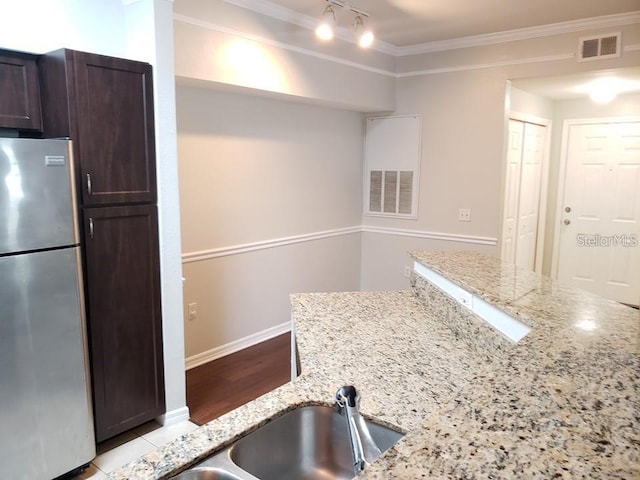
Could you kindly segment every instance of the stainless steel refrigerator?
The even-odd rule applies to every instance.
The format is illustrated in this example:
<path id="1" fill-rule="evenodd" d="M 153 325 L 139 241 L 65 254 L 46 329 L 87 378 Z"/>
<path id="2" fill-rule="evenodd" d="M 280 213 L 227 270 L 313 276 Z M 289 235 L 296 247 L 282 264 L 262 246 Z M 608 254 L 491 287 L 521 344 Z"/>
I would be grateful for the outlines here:
<path id="1" fill-rule="evenodd" d="M 65 140 L 19 139 L 0 138 L 0 477 L 15 480 L 49 480 L 86 465 L 95 457 L 95 450 L 89 381 L 79 242 L 70 142 Z"/>

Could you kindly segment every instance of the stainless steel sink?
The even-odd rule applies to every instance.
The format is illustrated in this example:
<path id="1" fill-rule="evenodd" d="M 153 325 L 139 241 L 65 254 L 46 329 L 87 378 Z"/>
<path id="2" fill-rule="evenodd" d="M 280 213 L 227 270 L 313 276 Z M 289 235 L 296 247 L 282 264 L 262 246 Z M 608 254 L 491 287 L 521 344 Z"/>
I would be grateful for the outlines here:
<path id="1" fill-rule="evenodd" d="M 201 467 L 197 467 L 184 472 L 172 478 L 176 480 L 243 480 L 243 477 L 239 477 L 230 473 L 227 471 L 219 468 Z"/>
<path id="2" fill-rule="evenodd" d="M 230 458 L 236 465 L 262 480 L 277 480 L 350 479 L 354 476 L 350 444 L 345 418 L 329 407 L 311 406 L 296 409 L 269 423 L 258 430 L 237 441 L 230 449 Z M 368 427 L 381 452 L 385 451 L 401 438 L 403 434 L 368 421 Z"/>
<path id="3" fill-rule="evenodd" d="M 309 406 L 298 408 L 271 421 L 260 428 L 237 441 L 231 446 L 197 465 L 195 468 L 177 476 L 176 480 L 325 480 L 331 479 L 346 480 L 354 477 L 353 462 L 345 417 L 332 408 L 323 406 Z M 384 452 L 401 438 L 403 434 L 370 421 L 366 421 L 369 430 L 380 451 Z M 206 476 L 209 470 L 212 476 Z"/>

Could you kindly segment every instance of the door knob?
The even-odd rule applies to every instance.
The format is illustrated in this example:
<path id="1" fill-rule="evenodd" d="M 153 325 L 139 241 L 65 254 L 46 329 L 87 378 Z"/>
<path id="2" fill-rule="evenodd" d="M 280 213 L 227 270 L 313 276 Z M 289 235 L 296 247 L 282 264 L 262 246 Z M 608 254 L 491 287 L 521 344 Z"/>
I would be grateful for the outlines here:
<path id="1" fill-rule="evenodd" d="M 566 225 L 569 225 L 571 223 L 569 219 L 565 219 L 563 223 Z"/>
<path id="2" fill-rule="evenodd" d="M 567 207 L 569 206 L 565 207 L 565 212 L 570 213 L 571 211 L 571 207 Z"/>

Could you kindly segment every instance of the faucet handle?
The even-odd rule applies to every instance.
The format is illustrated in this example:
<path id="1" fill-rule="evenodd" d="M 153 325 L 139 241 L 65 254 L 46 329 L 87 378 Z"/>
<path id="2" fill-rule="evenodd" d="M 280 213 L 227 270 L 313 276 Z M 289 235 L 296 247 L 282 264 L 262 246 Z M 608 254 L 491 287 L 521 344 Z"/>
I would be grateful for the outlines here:
<path id="1" fill-rule="evenodd" d="M 336 393 L 336 400 L 339 406 L 342 407 L 348 406 L 349 407 L 356 407 L 359 397 L 355 387 L 350 385 L 340 387 Z"/>

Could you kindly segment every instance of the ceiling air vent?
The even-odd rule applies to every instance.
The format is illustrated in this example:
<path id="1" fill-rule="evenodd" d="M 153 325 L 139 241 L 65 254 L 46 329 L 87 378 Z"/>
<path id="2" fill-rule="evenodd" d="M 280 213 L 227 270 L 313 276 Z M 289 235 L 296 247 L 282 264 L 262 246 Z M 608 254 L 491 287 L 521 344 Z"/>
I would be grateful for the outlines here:
<path id="1" fill-rule="evenodd" d="M 621 33 L 610 33 L 604 35 L 585 37 L 579 38 L 579 54 L 578 61 L 587 61 L 618 57 L 620 56 L 621 38 Z"/>

